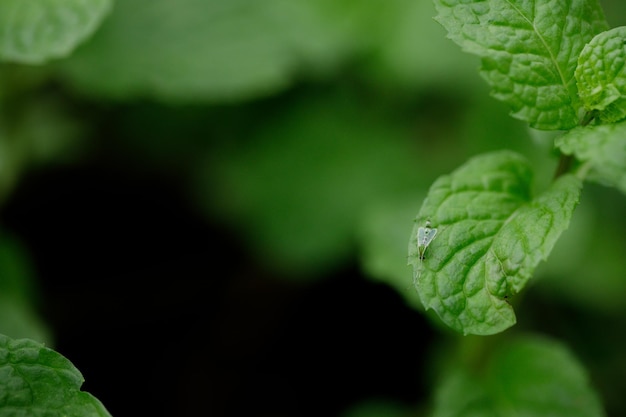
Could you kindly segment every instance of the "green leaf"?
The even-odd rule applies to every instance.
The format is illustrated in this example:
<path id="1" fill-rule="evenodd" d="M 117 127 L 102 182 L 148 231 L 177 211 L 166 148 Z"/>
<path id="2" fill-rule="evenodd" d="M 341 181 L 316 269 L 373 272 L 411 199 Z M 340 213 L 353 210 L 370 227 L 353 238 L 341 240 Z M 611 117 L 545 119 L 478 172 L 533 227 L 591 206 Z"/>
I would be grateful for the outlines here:
<path id="1" fill-rule="evenodd" d="M 528 122 L 535 128 L 548 130 L 569 129 L 577 125 L 579 103 L 574 75 L 580 51 L 592 37 L 608 27 L 598 0 L 488 0 L 476 1 L 456 0 L 435 0 L 438 15 L 436 19 L 448 30 L 450 38 L 466 51 L 482 58 L 482 74 L 492 88 L 492 94 L 512 107 L 514 117 Z"/>
<path id="2" fill-rule="evenodd" d="M 70 361 L 58 353 L 37 342 L 27 339 L 15 340 L 0 334 L 0 416 L 91 417 L 111 416 L 100 401 L 88 393 L 79 390 L 84 380 L 81 374 Z"/>
<path id="3" fill-rule="evenodd" d="M 32 64 L 41 63 L 49 59 L 62 57 L 71 53 L 74 48 L 92 34 L 97 28 L 111 7 L 111 0 L 3 0 L 0 4 L 0 60 Z"/>
<path id="4" fill-rule="evenodd" d="M 517 339 L 499 347 L 490 358 L 485 370 L 479 375 L 458 367 L 445 378 L 436 394 L 434 417 L 460 417 L 519 416 L 548 417 L 600 417 L 604 415 L 598 396 L 591 387 L 585 371 L 574 356 L 563 346 L 553 341 L 539 338 L 526 337 Z"/>
<path id="5" fill-rule="evenodd" d="M 422 302 L 427 309 L 433 308 L 446 324 L 461 332 L 482 335 L 497 333 L 513 325 L 516 321 L 514 312 L 507 299 L 523 289 L 539 262 L 546 259 L 561 232 L 566 229 L 579 197 L 581 181 L 573 175 L 562 176 L 547 190 L 535 198 L 530 195 L 531 170 L 527 161 L 517 153 L 501 151 L 475 157 L 451 174 L 438 179 L 432 186 L 416 220 L 409 244 L 409 262 L 414 268 L 414 281 Z M 439 231 L 425 253 L 425 259 L 420 260 L 417 238 L 418 228 L 424 226 L 427 220 Z"/>
<path id="6" fill-rule="evenodd" d="M 626 27 L 619 27 L 599 34 L 590 41 L 581 52 L 575 74 L 581 99 L 587 111 L 597 111 L 599 116 L 603 121 L 611 123 L 623 119 L 626 115 Z"/>
<path id="7" fill-rule="evenodd" d="M 576 128 L 558 138 L 555 142 L 556 146 L 560 148 L 563 153 L 576 156 L 580 160 L 589 163 L 591 169 L 588 175 L 588 179 L 619 188 L 622 192 L 626 193 L 626 143 L 624 139 L 626 132 L 626 121 L 615 124 L 590 126 Z"/>
<path id="8" fill-rule="evenodd" d="M 315 2 L 272 0 L 260 2 L 245 0 L 181 0 L 174 2 L 167 0 L 135 0 L 118 2 L 112 14 L 90 42 L 78 50 L 70 59 L 58 64 L 62 74 L 72 85 L 88 94 L 116 98 L 148 97 L 176 101 L 201 101 L 240 100 L 269 94 L 288 86 L 299 72 L 322 73 L 334 68 L 342 57 L 347 46 L 344 34 L 324 19 Z"/>

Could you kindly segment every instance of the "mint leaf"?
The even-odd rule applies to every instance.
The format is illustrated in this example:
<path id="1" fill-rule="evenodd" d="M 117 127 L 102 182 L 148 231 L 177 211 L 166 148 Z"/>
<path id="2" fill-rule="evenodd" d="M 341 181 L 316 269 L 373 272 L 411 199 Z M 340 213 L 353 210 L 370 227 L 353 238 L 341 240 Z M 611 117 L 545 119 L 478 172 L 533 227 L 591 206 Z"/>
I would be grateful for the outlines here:
<path id="1" fill-rule="evenodd" d="M 598 115 L 603 121 L 611 123 L 626 118 L 626 27 L 618 27 L 602 33 L 593 38 L 584 48 L 579 57 L 579 63 L 575 73 L 580 97 L 587 111 L 598 111 Z"/>
<path id="2" fill-rule="evenodd" d="M 95 417 L 110 416 L 100 401 L 88 393 L 79 390 L 84 380 L 80 372 L 65 357 L 37 342 L 27 339 L 15 340 L 0 334 L 0 415 L 16 416 L 77 417 Z"/>
<path id="3" fill-rule="evenodd" d="M 626 143 L 624 139 L 626 132 L 626 121 L 615 124 L 579 127 L 557 138 L 555 145 L 560 148 L 563 153 L 576 156 L 580 160 L 589 163 L 591 169 L 588 175 L 588 179 L 619 188 L 622 192 L 626 193 Z"/>
<path id="4" fill-rule="evenodd" d="M 513 325 L 516 321 L 514 311 L 506 299 L 522 290 L 539 262 L 546 259 L 561 232 L 567 228 L 574 208 L 578 201 L 581 183 L 574 175 L 566 175 L 555 181 L 549 189 L 535 198 L 530 195 L 531 170 L 527 161 L 515 152 L 501 151 L 475 157 L 451 174 L 439 178 L 432 186 L 416 220 L 409 244 L 409 263 L 413 265 L 416 288 L 425 307 L 434 309 L 446 324 L 461 332 L 482 335 L 497 333 Z M 439 232 L 428 248 L 420 261 L 417 232 L 428 220 Z"/>
<path id="5" fill-rule="evenodd" d="M 477 375 L 466 369 L 455 367 L 454 372 L 447 376 L 436 393 L 434 417 L 498 416 L 571 417 L 599 417 L 604 415 L 598 396 L 591 387 L 585 371 L 574 356 L 563 346 L 555 341 L 534 337 L 527 337 L 517 339 L 499 347 L 490 358 L 485 370 Z"/>
<path id="6" fill-rule="evenodd" d="M 68 55 L 80 43 L 93 33 L 111 7 L 111 0 L 3 0 L 0 4 L 0 60 L 32 64 L 38 64 L 52 58 L 58 58 Z"/>
<path id="7" fill-rule="evenodd" d="M 450 38 L 466 51 L 482 58 L 482 74 L 492 88 L 492 95 L 512 106 L 512 115 L 539 129 L 553 130 L 574 128 L 578 122 L 577 113 L 580 106 L 574 76 L 580 51 L 593 36 L 607 28 L 607 24 L 600 6 L 596 0 L 553 0 L 549 1 L 521 0 L 486 0 L 469 2 L 464 0 L 434 0 L 439 15 L 435 18 L 448 30 Z"/>

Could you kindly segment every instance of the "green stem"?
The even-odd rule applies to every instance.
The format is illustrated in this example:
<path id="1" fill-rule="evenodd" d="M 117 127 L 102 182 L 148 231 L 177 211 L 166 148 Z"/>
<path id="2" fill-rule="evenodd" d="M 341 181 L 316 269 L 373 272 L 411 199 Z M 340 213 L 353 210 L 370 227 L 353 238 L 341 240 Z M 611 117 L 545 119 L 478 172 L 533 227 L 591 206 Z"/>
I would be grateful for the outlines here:
<path id="1" fill-rule="evenodd" d="M 554 175 L 554 179 L 558 178 L 569 171 L 571 167 L 572 163 L 574 159 L 573 155 L 569 155 L 561 154 L 557 168 Z M 589 111 L 584 114 L 579 123 L 579 127 L 584 127 L 590 124 L 595 118 L 597 114 L 596 111 Z"/>
<path id="2" fill-rule="evenodd" d="M 554 175 L 554 179 L 556 179 L 568 172 L 571 166 L 573 159 L 573 155 L 566 155 L 561 153 L 558 165 Z"/>
<path id="3" fill-rule="evenodd" d="M 595 118 L 597 114 L 598 113 L 594 110 L 585 113 L 580 122 L 579 121 L 579 126 L 584 127 L 590 124 Z"/>

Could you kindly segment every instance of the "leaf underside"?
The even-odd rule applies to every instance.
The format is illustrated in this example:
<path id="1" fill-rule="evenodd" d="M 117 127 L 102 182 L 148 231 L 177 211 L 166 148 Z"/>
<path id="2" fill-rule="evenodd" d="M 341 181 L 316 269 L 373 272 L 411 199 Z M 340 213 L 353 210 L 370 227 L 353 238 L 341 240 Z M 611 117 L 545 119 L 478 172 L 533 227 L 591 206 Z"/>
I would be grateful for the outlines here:
<path id="1" fill-rule="evenodd" d="M 436 18 L 448 31 L 448 36 L 467 52 L 477 55 L 482 59 L 481 73 L 491 87 L 493 96 L 509 104 L 514 117 L 528 122 L 532 127 L 548 130 L 570 129 L 578 124 L 577 112 L 580 107 L 574 75 L 579 54 L 587 42 L 608 27 L 601 8 L 596 0 L 481 0 L 469 2 L 465 0 L 434 0 L 438 13 Z"/>
<path id="2" fill-rule="evenodd" d="M 579 196 L 581 181 L 572 175 L 564 175 L 547 190 L 535 198 L 530 196 L 531 171 L 527 161 L 515 152 L 502 151 L 475 157 L 449 175 L 439 178 L 432 186 L 417 217 L 409 245 L 409 263 L 413 265 L 417 291 L 426 309 L 432 308 L 447 325 L 465 334 L 493 334 L 512 326 L 516 321 L 514 312 L 507 299 L 523 289 L 539 262 L 546 259 L 561 232 L 566 229 Z M 427 249 L 423 261 L 418 258 L 417 230 L 429 220 L 439 232 Z"/>
<path id="3" fill-rule="evenodd" d="M 587 375 L 580 363 L 565 347 L 556 342 L 542 338 L 526 336 L 522 338 L 517 338 L 497 347 L 489 359 L 485 370 L 479 376 L 460 366 L 455 367 L 453 372 L 444 379 L 436 395 L 433 417 L 501 416 L 600 417 L 604 415 L 598 396 L 591 386 Z"/>

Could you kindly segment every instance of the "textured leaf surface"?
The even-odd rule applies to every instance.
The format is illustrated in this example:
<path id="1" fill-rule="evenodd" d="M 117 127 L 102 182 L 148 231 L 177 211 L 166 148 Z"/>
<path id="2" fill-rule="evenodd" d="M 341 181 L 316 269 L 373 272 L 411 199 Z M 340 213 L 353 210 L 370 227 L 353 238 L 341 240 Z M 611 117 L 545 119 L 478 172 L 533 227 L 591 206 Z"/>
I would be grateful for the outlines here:
<path id="1" fill-rule="evenodd" d="M 579 103 L 574 75 L 578 57 L 585 44 L 608 26 L 597 0 L 491 0 L 469 1 L 461 0 L 434 0 L 438 13 L 437 20 L 449 31 L 449 37 L 466 51 L 482 58 L 482 74 L 492 88 L 492 94 L 512 107 L 514 117 L 527 121 L 533 127 L 552 130 L 569 129 L 576 126 Z"/>
<path id="2" fill-rule="evenodd" d="M 0 334 L 0 416 L 93 417 L 111 416 L 95 397 L 88 393 L 79 390 L 84 380 L 80 372 L 65 358 L 56 352 L 38 343 L 28 339 L 21 339 L 15 340 Z"/>
<path id="3" fill-rule="evenodd" d="M 63 57 L 70 53 L 77 45 L 94 32 L 110 8 L 111 0 L 3 0 L 0 5 L 0 59 L 10 61 L 25 63 L 40 63 L 52 58 Z"/>
<path id="4" fill-rule="evenodd" d="M 574 154 L 580 161 L 590 162 L 591 168 L 589 179 L 618 188 L 626 194 L 626 121 L 614 124 L 583 127 L 574 129 L 558 138 L 555 143 L 565 154 Z"/>
<path id="5" fill-rule="evenodd" d="M 626 27 L 618 27 L 602 33 L 593 38 L 585 47 L 581 53 L 578 66 L 575 73 L 579 91 L 580 97 L 587 111 L 598 110 L 599 117 L 606 122 L 616 122 L 626 117 Z"/>
<path id="6" fill-rule="evenodd" d="M 591 386 L 585 371 L 576 359 L 566 348 L 555 342 L 543 339 L 526 337 L 512 341 L 500 347 L 490 358 L 485 371 L 480 376 L 458 368 L 444 380 L 436 396 L 434 417 L 463 417 L 474 416 L 486 417 L 495 416 L 572 417 L 600 417 L 604 415 L 599 399 Z"/>
<path id="7" fill-rule="evenodd" d="M 535 198 L 530 196 L 531 171 L 527 161 L 515 152 L 502 151 L 475 157 L 449 175 L 439 178 L 432 186 L 416 220 L 409 244 L 409 263 L 413 265 L 416 288 L 425 307 L 434 309 L 444 322 L 453 328 L 466 334 L 493 334 L 512 326 L 516 321 L 514 311 L 506 299 L 522 290 L 539 262 L 546 259 L 561 232 L 567 227 L 580 193 L 580 181 L 572 175 L 562 176 L 547 190 Z M 418 258 L 417 229 L 428 221 L 438 229 L 438 234 L 428 248 L 423 261 Z"/>

